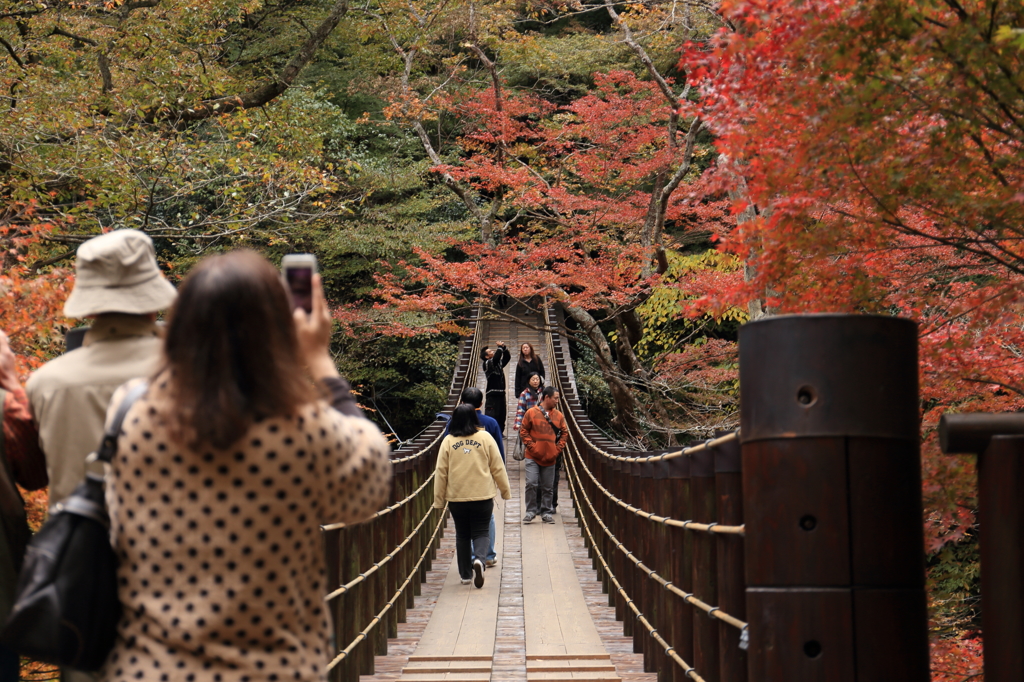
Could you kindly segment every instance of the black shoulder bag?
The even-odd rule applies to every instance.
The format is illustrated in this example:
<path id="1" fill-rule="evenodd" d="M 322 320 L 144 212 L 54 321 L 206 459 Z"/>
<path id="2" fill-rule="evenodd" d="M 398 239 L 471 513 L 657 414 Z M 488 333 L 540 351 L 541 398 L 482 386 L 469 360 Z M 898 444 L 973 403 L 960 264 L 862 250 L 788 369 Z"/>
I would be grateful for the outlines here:
<path id="1" fill-rule="evenodd" d="M 121 613 L 116 576 L 117 558 L 110 542 L 110 521 L 105 502 L 103 477 L 90 473 L 70 496 L 56 505 L 48 520 L 29 543 L 17 585 L 14 606 L 0 637 L 4 644 L 19 654 L 41 661 L 84 671 L 98 670 L 104 663 L 114 644 Z M 128 391 L 91 460 L 110 462 L 116 454 L 118 438 L 124 418 L 130 407 L 147 389 L 146 381 Z"/>

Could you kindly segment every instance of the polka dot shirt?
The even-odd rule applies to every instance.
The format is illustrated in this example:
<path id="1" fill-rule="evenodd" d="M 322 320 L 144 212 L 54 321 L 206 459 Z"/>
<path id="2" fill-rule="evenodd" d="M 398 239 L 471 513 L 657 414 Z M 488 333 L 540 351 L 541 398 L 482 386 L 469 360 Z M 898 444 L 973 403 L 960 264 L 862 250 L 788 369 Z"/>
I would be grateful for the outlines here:
<path id="1" fill-rule="evenodd" d="M 373 514 L 387 498 L 390 481 L 389 446 L 376 427 L 365 419 L 343 415 L 321 402 L 305 406 L 296 417 L 269 418 L 253 425 L 245 437 L 229 450 L 194 450 L 171 441 L 163 418 L 170 405 L 165 384 L 156 384 L 131 408 L 124 423 L 117 456 L 107 472 L 107 496 L 115 549 L 119 557 L 119 594 L 124 610 L 116 644 L 103 671 L 103 679 L 115 682 L 134 680 L 228 682 L 325 679 L 331 628 L 325 603 L 326 571 L 319 525 L 334 522 L 356 523 Z M 112 400 L 112 415 L 125 391 L 123 387 Z"/>

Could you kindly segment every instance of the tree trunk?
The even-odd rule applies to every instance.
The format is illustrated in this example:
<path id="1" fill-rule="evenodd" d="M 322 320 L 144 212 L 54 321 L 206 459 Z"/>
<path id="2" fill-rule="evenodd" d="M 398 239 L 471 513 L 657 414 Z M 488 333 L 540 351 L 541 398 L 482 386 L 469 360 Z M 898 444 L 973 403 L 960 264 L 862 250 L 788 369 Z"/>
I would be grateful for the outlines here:
<path id="1" fill-rule="evenodd" d="M 565 305 L 564 308 L 583 330 L 594 349 L 599 368 L 611 392 L 618 414 L 617 419 L 622 430 L 635 438 L 642 438 L 637 416 L 637 404 L 630 387 L 621 379 L 608 342 L 594 317 L 587 311 L 579 306 Z"/>

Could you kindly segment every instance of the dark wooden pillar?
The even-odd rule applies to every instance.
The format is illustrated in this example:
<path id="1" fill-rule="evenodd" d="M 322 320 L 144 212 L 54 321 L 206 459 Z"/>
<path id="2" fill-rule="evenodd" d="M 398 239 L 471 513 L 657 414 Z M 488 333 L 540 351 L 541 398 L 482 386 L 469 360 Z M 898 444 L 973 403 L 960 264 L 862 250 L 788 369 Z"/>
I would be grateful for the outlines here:
<path id="1" fill-rule="evenodd" d="M 940 426 L 940 438 L 943 451 L 949 453 L 978 453 L 978 480 L 982 599 L 982 619 L 984 643 L 984 677 L 987 682 L 1018 682 L 1024 678 L 1024 550 L 1024 437 L 1024 414 L 952 414 L 943 416 Z"/>
<path id="2" fill-rule="evenodd" d="M 765 682 L 796 680 L 803 682 L 927 682 L 929 674 L 920 481 L 917 328 L 913 322 L 884 316 L 804 315 L 769 318 L 745 325 L 740 332 L 741 426 L 748 620 L 750 624 L 749 681 Z"/>

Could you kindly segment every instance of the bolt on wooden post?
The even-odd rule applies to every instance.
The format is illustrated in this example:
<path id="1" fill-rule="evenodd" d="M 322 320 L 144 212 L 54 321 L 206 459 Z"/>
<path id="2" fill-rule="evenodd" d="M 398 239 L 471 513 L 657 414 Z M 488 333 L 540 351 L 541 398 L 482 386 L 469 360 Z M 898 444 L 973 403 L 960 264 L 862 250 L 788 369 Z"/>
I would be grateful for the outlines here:
<path id="1" fill-rule="evenodd" d="M 803 682 L 926 682 L 929 678 L 919 447 L 917 328 L 912 321 L 880 316 L 832 315 L 797 315 L 769 318 L 745 325 L 740 331 L 741 433 L 749 653 L 749 681 L 765 682 L 796 680 Z"/>

